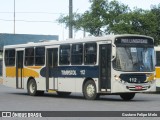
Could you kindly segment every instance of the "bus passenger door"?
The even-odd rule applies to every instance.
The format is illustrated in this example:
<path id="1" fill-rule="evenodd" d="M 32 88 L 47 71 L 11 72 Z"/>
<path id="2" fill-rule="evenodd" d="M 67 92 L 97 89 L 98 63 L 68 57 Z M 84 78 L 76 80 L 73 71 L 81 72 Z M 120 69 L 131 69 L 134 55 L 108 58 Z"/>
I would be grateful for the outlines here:
<path id="1" fill-rule="evenodd" d="M 47 51 L 46 67 L 46 90 L 56 90 L 57 88 L 57 79 L 54 75 L 55 71 L 54 70 L 55 66 L 56 68 L 58 64 L 58 48 L 48 48 Z"/>
<path id="2" fill-rule="evenodd" d="M 25 52 L 21 51 L 17 51 L 16 54 L 17 55 L 16 60 L 16 88 L 19 89 L 23 89 L 24 88 L 23 83 L 24 83 L 23 78 L 23 53 Z"/>
<path id="3" fill-rule="evenodd" d="M 99 46 L 99 71 L 100 69 L 99 74 L 100 72 L 99 77 L 99 81 L 100 79 L 99 84 L 100 91 L 110 91 L 111 87 L 111 44 L 102 44 L 100 45 Z"/>

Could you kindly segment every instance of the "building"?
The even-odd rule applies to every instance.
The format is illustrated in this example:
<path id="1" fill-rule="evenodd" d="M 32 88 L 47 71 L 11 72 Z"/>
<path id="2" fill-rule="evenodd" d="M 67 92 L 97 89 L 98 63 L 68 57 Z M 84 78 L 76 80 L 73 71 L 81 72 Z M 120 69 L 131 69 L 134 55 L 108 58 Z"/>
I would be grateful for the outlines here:
<path id="1" fill-rule="evenodd" d="M 38 42 L 44 40 L 57 40 L 59 39 L 58 35 L 44 35 L 28 34 L 12 34 L 4 33 L 0 33 L 0 77 L 2 74 L 2 61 L 3 57 L 2 59 L 3 53 L 3 46 L 6 45 L 22 44 L 24 44 L 30 42 Z"/>

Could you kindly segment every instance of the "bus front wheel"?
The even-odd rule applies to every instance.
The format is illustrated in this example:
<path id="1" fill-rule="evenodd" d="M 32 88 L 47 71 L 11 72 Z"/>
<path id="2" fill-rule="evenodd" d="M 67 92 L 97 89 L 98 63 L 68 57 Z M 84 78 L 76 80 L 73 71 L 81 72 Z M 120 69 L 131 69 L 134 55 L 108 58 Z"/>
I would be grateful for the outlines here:
<path id="1" fill-rule="evenodd" d="M 120 94 L 120 96 L 123 100 L 128 101 L 134 98 L 135 94 L 136 93 L 124 93 Z"/>
<path id="2" fill-rule="evenodd" d="M 86 82 L 85 83 L 83 87 L 83 94 L 86 99 L 91 100 L 97 99 L 99 96 L 96 92 L 96 86 L 93 80 L 89 80 Z"/>
<path id="3" fill-rule="evenodd" d="M 29 95 L 33 96 L 42 95 L 44 94 L 44 91 L 37 91 L 37 85 L 35 80 L 33 79 L 32 79 L 28 82 L 27 86 L 27 90 Z"/>

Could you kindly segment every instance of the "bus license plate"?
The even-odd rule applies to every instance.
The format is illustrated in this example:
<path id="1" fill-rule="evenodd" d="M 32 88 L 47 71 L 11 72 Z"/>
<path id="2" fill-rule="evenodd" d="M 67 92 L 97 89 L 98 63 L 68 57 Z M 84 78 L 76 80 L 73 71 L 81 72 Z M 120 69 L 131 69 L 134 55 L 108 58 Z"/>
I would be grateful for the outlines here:
<path id="1" fill-rule="evenodd" d="M 135 89 L 138 90 L 142 90 L 142 86 L 135 86 Z"/>

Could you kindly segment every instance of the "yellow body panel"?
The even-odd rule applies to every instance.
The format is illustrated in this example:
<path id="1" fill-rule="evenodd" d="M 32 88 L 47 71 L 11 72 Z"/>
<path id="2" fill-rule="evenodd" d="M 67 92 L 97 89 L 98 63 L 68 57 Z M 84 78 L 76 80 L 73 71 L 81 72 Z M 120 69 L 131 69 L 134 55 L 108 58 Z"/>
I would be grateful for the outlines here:
<path id="1" fill-rule="evenodd" d="M 16 75 L 16 67 L 6 67 L 6 77 L 15 77 Z"/>
<path id="2" fill-rule="evenodd" d="M 156 78 L 160 78 L 160 67 L 156 67 Z"/>
<path id="3" fill-rule="evenodd" d="M 31 77 L 38 78 L 39 77 L 39 73 L 34 70 L 27 68 L 23 68 L 22 70 L 22 77 L 28 77 L 33 76 Z M 6 77 L 16 77 L 16 67 L 6 67 Z M 18 77 L 20 77 L 21 75 L 21 69 L 18 69 Z"/>

